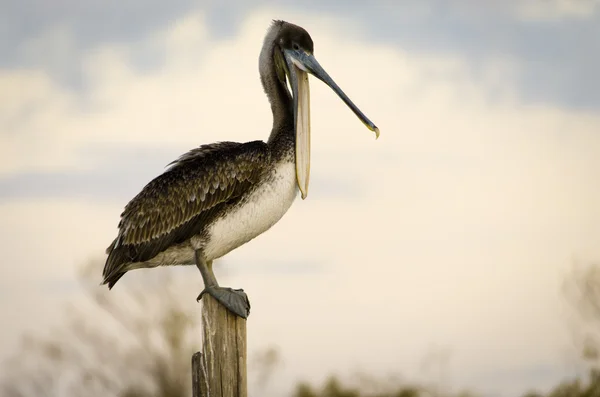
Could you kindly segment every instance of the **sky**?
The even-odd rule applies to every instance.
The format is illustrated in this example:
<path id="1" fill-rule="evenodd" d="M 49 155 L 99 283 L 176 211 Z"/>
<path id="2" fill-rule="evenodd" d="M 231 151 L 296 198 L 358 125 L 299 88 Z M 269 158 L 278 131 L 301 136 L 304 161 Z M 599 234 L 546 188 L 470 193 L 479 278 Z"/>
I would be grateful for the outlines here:
<path id="1" fill-rule="evenodd" d="M 273 397 L 287 391 L 300 378 L 320 382 L 330 372 L 348 376 L 357 371 L 375 374 L 398 373 L 409 379 L 423 378 L 422 359 L 437 348 L 450 353 L 445 383 L 452 389 L 469 388 L 495 396 L 514 395 L 531 388 L 545 389 L 574 372 L 574 350 L 560 284 L 573 264 L 600 261 L 600 111 L 600 4 L 597 0 L 449 1 L 311 1 L 299 2 L 185 1 L 14 1 L 0 1 L 0 253 L 0 313 L 5 320 L 0 337 L 0 359 L 14 350 L 22 334 L 60 323 L 63 304 L 81 299 L 76 272 L 89 259 L 103 259 L 104 250 L 115 236 L 120 213 L 126 202 L 178 155 L 200 144 L 222 140 L 246 141 L 268 138 L 272 117 L 258 77 L 258 54 L 271 19 L 282 19 L 301 25 L 312 35 L 317 60 L 382 132 L 377 141 L 328 87 L 311 78 L 312 154 L 310 194 L 305 201 L 298 199 L 281 221 L 265 234 L 229 254 L 215 269 L 222 285 L 245 288 L 253 305 L 248 327 L 249 350 L 278 345 L 286 363 L 269 390 Z M 116 288 L 125 288 L 149 271 L 172 271 L 198 278 L 197 289 L 182 288 L 181 299 L 194 299 L 202 286 L 196 268 L 139 270 L 127 274 Z"/>

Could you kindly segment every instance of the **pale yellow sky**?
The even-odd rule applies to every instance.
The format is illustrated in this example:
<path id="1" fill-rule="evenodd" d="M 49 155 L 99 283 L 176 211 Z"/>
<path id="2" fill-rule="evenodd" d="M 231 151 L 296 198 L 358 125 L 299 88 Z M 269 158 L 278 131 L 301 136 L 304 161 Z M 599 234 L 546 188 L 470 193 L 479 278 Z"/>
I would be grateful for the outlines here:
<path id="1" fill-rule="evenodd" d="M 305 27 L 313 37 L 317 59 L 360 108 L 380 127 L 382 137 L 377 141 L 327 86 L 312 78 L 313 184 L 307 200 L 299 200 L 275 228 L 227 256 L 227 275 L 220 283 L 244 288 L 250 295 L 249 346 L 259 348 L 271 343 L 279 345 L 287 363 L 277 389 L 297 378 L 320 379 L 332 371 L 344 374 L 359 368 L 372 373 L 398 372 L 419 377 L 418 364 L 431 345 L 447 346 L 452 352 L 453 386 L 479 385 L 490 373 L 568 364 L 570 341 L 559 289 L 565 270 L 574 262 L 600 261 L 600 185 L 596 183 L 600 166 L 600 115 L 551 105 L 530 105 L 521 99 L 516 91 L 518 62 L 505 56 L 486 63 L 483 75 L 473 79 L 467 60 L 455 55 L 413 53 L 359 39 L 361 32 L 349 24 L 317 15 L 279 15 Z M 107 44 L 88 53 L 81 62 L 88 87 L 84 95 L 55 84 L 42 70 L 0 71 L 0 119 L 9 133 L 0 135 L 0 175 L 28 172 L 83 172 L 111 166 L 86 154 L 92 148 L 145 145 L 183 150 L 211 141 L 267 139 L 270 127 L 269 107 L 259 83 L 257 61 L 263 35 L 274 13 L 262 10 L 246 18 L 238 35 L 218 42 L 209 35 L 203 13 L 195 13 L 133 45 L 167 53 L 164 64 L 142 72 L 131 64 L 128 45 Z M 69 287 L 78 267 L 89 258 L 100 256 L 115 234 L 119 215 L 127 200 L 68 197 L 0 201 L 0 249 L 3 253 L 1 314 L 8 320 L 3 327 L 0 351 L 11 351 L 23 331 L 60 321 L 61 302 L 79 298 Z M 144 162 L 156 176 L 172 158 L 157 157 Z M 183 290 L 180 299 L 194 299 L 201 286 L 201 277 L 190 267 L 189 275 L 198 278 L 198 290 Z M 149 180 L 141 179 L 128 188 L 132 196 Z M 135 173 L 137 164 L 132 161 L 121 173 Z M 129 273 L 124 280 L 139 277 L 137 271 Z M 28 117 L 16 117 L 27 109 Z"/>

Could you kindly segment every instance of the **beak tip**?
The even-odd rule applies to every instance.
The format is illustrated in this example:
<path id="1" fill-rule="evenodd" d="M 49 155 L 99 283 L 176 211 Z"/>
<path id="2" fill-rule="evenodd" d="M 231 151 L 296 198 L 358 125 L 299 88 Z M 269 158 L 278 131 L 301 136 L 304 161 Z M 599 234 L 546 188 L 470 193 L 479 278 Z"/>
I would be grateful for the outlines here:
<path id="1" fill-rule="evenodd" d="M 379 138 L 380 134 L 380 132 L 378 128 L 376 127 L 374 127 L 373 131 L 375 132 L 376 136 L 376 141 Z"/>

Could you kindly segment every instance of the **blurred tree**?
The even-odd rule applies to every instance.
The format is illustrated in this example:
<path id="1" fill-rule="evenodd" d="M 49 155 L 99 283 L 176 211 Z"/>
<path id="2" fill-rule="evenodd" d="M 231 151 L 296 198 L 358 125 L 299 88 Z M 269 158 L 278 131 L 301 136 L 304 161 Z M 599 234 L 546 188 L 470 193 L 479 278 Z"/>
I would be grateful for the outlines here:
<path id="1" fill-rule="evenodd" d="M 5 397 L 70 396 L 168 397 L 186 397 L 191 395 L 190 358 L 200 345 L 197 317 L 198 307 L 193 299 L 181 299 L 181 282 L 173 283 L 166 272 L 153 274 L 161 278 L 150 284 L 145 278 L 143 289 L 131 284 L 109 293 L 106 288 L 99 288 L 94 276 L 98 274 L 98 265 L 88 265 L 81 276 L 81 282 L 87 297 L 87 304 L 69 307 L 62 327 L 47 336 L 25 337 L 21 354 L 6 363 L 3 380 L 0 384 L 0 395 Z M 565 295 L 579 321 L 575 334 L 581 355 L 588 368 L 587 375 L 561 382 L 546 394 L 534 391 L 524 393 L 522 397 L 600 397 L 600 265 L 574 267 L 564 283 Z M 344 384 L 335 376 L 330 377 L 319 389 L 307 383 L 297 384 L 292 397 L 428 397 L 433 395 L 463 397 L 473 395 L 466 392 L 452 394 L 444 392 L 443 381 L 424 387 L 406 384 L 396 377 L 382 379 L 359 374 L 353 377 L 354 384 Z M 253 357 L 250 375 L 254 375 L 256 389 L 262 396 L 269 381 L 281 362 L 280 352 L 275 348 L 271 347 Z"/>
<path id="2" fill-rule="evenodd" d="M 325 397 L 360 397 L 358 390 L 352 388 L 342 387 L 340 383 L 336 377 L 330 377 L 326 383 L 323 389 L 322 396 Z"/>
<path id="3" fill-rule="evenodd" d="M 294 397 L 319 397 L 317 392 L 313 390 L 312 386 L 305 382 L 302 382 L 297 385 L 294 393 Z"/>
<path id="4" fill-rule="evenodd" d="M 585 380 L 578 378 L 561 382 L 545 395 L 541 393 L 532 391 L 523 395 L 523 397 L 600 397 L 600 373 L 596 370 L 592 369 Z"/>
<path id="5" fill-rule="evenodd" d="M 574 266 L 570 274 L 566 277 L 564 285 L 565 295 L 574 315 L 573 327 L 573 333 L 577 347 L 587 368 L 596 371 L 600 370 L 600 265 L 592 264 L 584 265 Z"/>
<path id="6" fill-rule="evenodd" d="M 189 301 L 177 296 L 176 285 L 168 278 L 145 286 L 143 290 L 132 285 L 109 292 L 106 287 L 99 287 L 96 278 L 99 273 L 99 267 L 97 262 L 85 266 L 79 278 L 86 295 L 86 301 L 69 305 L 62 325 L 47 335 L 25 336 L 20 354 L 6 363 L 0 394 L 7 397 L 71 396 L 176 397 L 186 397 L 191 395 L 190 357 L 200 344 L 200 333 L 197 320 L 193 315 L 199 311 Z"/>
<path id="7" fill-rule="evenodd" d="M 293 397 L 411 397 L 430 396 L 431 394 L 425 388 L 407 385 L 400 385 L 397 380 L 392 386 L 389 380 L 381 379 L 377 380 L 370 376 L 366 387 L 343 385 L 337 377 L 331 376 L 326 381 L 322 387 L 318 390 L 308 384 L 303 382 L 297 385 Z"/>
<path id="8" fill-rule="evenodd" d="M 575 315 L 574 334 L 580 356 L 586 365 L 587 371 L 580 376 L 561 382 L 545 394 L 537 391 L 531 391 L 523 394 L 523 397 L 600 397 L 600 265 L 575 266 L 565 279 L 564 290 L 569 306 Z M 426 387 L 405 386 L 396 381 L 395 386 L 386 382 L 369 379 L 367 383 L 371 386 L 386 384 L 383 391 L 369 391 L 341 384 L 337 378 L 329 378 L 322 388 L 318 389 L 306 383 L 299 384 L 295 390 L 294 397 L 401 397 L 450 396 L 463 397 L 473 395 L 467 392 L 452 394 L 445 392 L 444 369 L 441 365 L 447 363 L 447 354 L 433 356 L 440 359 L 434 362 L 433 368 L 440 366 L 439 374 L 440 382 L 430 384 Z"/>
<path id="9" fill-rule="evenodd" d="M 282 364 L 282 359 L 278 348 L 274 346 L 270 346 L 259 352 L 257 352 L 250 363 L 249 368 L 254 368 L 255 370 L 250 372 L 254 374 L 254 383 L 257 391 L 264 395 L 268 384 L 273 374 Z"/>
<path id="10" fill-rule="evenodd" d="M 104 287 L 99 287 L 97 277 L 101 269 L 98 261 L 85 266 L 79 278 L 87 299 L 70 304 L 60 327 L 47 334 L 42 329 L 38 335 L 25 337 L 19 354 L 5 363 L 0 388 L 0 395 L 4 397 L 101 396 L 140 397 L 191 397 L 191 355 L 200 348 L 199 306 L 194 299 L 182 299 L 181 290 L 185 281 L 179 280 L 175 284 L 169 275 L 174 272 L 155 271 L 137 285 L 131 282 L 110 292 Z M 258 355 L 250 371 L 258 380 L 258 389 L 264 389 L 280 359 L 278 349 L 270 348 Z M 189 284 L 191 297 L 199 286 Z"/>
<path id="11" fill-rule="evenodd" d="M 571 271 L 566 277 L 563 286 L 566 299 L 574 317 L 571 324 L 578 354 L 585 366 L 586 370 L 582 375 L 562 382 L 545 394 L 535 391 L 526 392 L 522 397 L 600 397 L 600 265 L 594 264 L 574 266 Z"/>

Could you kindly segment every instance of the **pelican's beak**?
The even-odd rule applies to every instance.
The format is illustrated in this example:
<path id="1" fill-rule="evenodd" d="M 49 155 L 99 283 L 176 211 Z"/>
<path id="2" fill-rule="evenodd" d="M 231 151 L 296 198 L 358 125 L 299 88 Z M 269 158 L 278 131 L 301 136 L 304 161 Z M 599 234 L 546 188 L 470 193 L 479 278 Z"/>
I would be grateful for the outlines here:
<path id="1" fill-rule="evenodd" d="M 308 53 L 301 49 L 297 50 L 291 50 L 285 49 L 284 53 L 288 68 L 293 97 L 296 134 L 296 176 L 302 199 L 306 198 L 308 189 L 310 172 L 310 99 L 308 73 L 312 74 L 333 89 L 337 94 L 365 125 L 379 137 L 379 130 L 348 97 L 320 65 L 313 55 Z"/>

